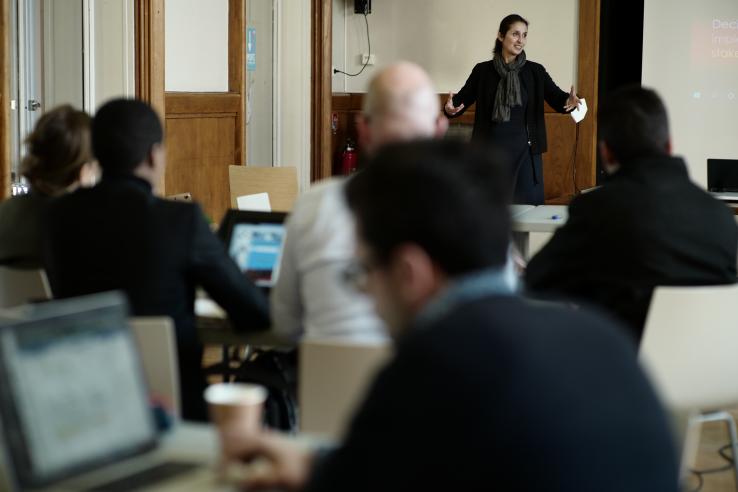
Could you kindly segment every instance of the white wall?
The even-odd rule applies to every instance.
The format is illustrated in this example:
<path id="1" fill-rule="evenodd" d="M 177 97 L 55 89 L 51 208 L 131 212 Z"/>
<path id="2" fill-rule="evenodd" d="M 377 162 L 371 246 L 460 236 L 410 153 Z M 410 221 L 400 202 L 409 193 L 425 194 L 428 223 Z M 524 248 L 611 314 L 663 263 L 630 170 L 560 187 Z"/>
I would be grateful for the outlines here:
<path id="1" fill-rule="evenodd" d="M 247 165 L 254 166 L 268 167 L 273 165 L 274 139 L 273 135 L 274 125 L 274 71 L 273 40 L 274 33 L 273 0 L 249 0 L 247 12 L 247 27 L 256 29 L 256 71 L 246 71 L 248 93 L 247 98 Z"/>
<path id="2" fill-rule="evenodd" d="M 165 0 L 165 90 L 179 92 L 228 92 L 228 0 Z"/>
<path id="3" fill-rule="evenodd" d="M 375 70 L 394 61 L 405 60 L 417 62 L 429 72 L 439 92 L 458 91 L 476 63 L 490 59 L 499 22 L 509 13 L 518 13 L 530 22 L 526 52 L 529 59 L 543 64 L 559 86 L 566 90 L 576 82 L 578 51 L 578 0 L 438 0 L 372 0 L 372 12 L 368 17 L 373 51 L 376 55 L 376 65 L 367 67 L 361 76 L 351 78 L 338 74 L 333 77 L 333 92 L 364 92 Z M 361 69 L 360 54 L 367 52 L 366 26 L 363 15 L 353 13 L 353 0 L 333 0 L 333 65 L 352 74 Z"/>
<path id="4" fill-rule="evenodd" d="M 43 0 L 44 75 L 45 110 L 67 102 L 78 108 L 84 108 L 92 113 L 107 100 L 116 97 L 133 97 L 135 90 L 135 70 L 133 0 Z"/>
<path id="5" fill-rule="evenodd" d="M 306 0 L 279 0 L 277 18 L 278 42 L 277 53 L 278 72 L 277 103 L 277 154 L 275 158 L 275 166 L 297 166 L 301 190 L 309 187 L 310 175 L 310 86 L 311 82 L 310 23 L 311 4 Z"/>
<path id="6" fill-rule="evenodd" d="M 96 109 L 110 99 L 120 97 L 135 97 L 135 33 L 133 0 L 93 0 L 93 19 L 94 43 L 93 50 L 95 67 L 93 84 L 94 92 L 91 103 L 91 110 Z"/>
<path id="7" fill-rule="evenodd" d="M 44 81 L 43 110 L 49 110 L 61 104 L 68 104 L 81 109 L 83 105 L 83 53 L 82 0 L 44 0 L 43 5 Z"/>

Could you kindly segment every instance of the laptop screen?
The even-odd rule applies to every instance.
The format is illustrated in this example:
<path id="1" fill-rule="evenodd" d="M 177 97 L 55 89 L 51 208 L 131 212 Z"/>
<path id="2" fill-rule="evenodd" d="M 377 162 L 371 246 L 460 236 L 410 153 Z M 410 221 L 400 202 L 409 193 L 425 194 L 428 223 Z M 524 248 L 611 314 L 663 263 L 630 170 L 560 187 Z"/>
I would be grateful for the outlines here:
<path id="1" fill-rule="evenodd" d="M 258 212 L 232 210 L 228 212 L 221 228 L 221 236 L 225 242 L 229 255 L 235 262 L 241 271 L 254 282 L 257 286 L 270 288 L 274 286 L 278 277 L 286 233 L 284 223 L 286 215 L 282 213 Z"/>
<path id="2" fill-rule="evenodd" d="M 133 340 L 128 330 L 125 304 L 120 296 L 93 296 L 102 300 L 102 305 L 90 309 L 88 297 L 82 304 L 83 309 L 77 312 L 69 309 L 77 300 L 58 301 L 44 307 L 44 315 L 0 328 L 0 355 L 3 427 L 19 481 L 26 486 L 43 484 L 152 447 L 156 437 L 142 372 Z M 53 305 L 60 306 L 64 314 L 48 316 L 54 309 Z"/>
<path id="3" fill-rule="evenodd" d="M 714 192 L 738 192 L 738 160 L 734 159 L 708 159 L 707 164 L 708 190 Z"/>

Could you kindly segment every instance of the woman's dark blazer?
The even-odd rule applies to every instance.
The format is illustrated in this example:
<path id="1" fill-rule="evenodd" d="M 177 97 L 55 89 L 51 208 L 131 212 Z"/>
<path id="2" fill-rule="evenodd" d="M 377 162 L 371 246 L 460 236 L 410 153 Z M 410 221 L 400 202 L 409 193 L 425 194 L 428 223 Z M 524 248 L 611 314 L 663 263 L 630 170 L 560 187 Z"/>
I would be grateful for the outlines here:
<path id="1" fill-rule="evenodd" d="M 526 116 L 529 143 L 534 154 L 541 154 L 547 151 L 547 143 L 544 113 L 544 101 L 548 103 L 554 110 L 560 113 L 566 113 L 565 106 L 569 94 L 558 87 L 542 65 L 528 60 L 520 72 L 520 81 L 525 87 L 529 97 Z M 494 68 L 492 60 L 476 64 L 464 87 L 453 98 L 453 102 L 456 107 L 463 103 L 465 108 L 455 116 L 445 115 L 450 118 L 457 117 L 464 113 L 472 104 L 476 103 L 475 119 L 472 139 L 483 141 L 487 139 L 496 123 L 492 121 L 492 110 L 498 84 L 500 77 Z"/>

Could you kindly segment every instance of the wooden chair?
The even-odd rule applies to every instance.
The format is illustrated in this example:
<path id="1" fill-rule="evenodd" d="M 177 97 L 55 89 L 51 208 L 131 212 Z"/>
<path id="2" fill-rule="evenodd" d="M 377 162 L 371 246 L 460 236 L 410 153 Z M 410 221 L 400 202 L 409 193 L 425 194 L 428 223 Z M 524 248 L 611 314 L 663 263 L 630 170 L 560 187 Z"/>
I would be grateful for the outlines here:
<path id="1" fill-rule="evenodd" d="M 0 266 L 0 308 L 6 308 L 18 306 L 30 302 L 41 301 L 51 299 L 51 292 L 45 272 L 41 269 L 18 269 Z"/>
<path id="2" fill-rule="evenodd" d="M 297 172 L 295 167 L 267 167 L 235 166 L 231 165 L 229 169 L 229 177 L 231 204 L 231 208 L 237 208 L 237 197 L 261 193 L 268 193 L 272 211 L 281 212 L 290 212 L 298 194 Z"/>
<path id="3" fill-rule="evenodd" d="M 305 340 L 300 345 L 298 386 L 298 397 L 300 408 L 300 432 L 336 439 L 342 437 L 354 412 L 364 396 L 379 367 L 390 357 L 391 349 L 389 342 L 381 344 L 366 344 Z"/>
<path id="4" fill-rule="evenodd" d="M 693 432 L 699 430 L 698 424 L 709 421 L 722 421 L 726 423 L 731 440 L 733 456 L 738 456 L 738 441 L 735 421 L 725 409 L 738 403 L 738 358 L 735 351 L 738 343 L 738 284 L 722 286 L 687 287 L 659 287 L 654 292 L 640 349 L 640 359 L 662 399 L 676 420 L 681 421 L 682 426 L 677 433 L 682 446 L 682 472 L 693 460 L 700 434 Z M 738 461 L 735 461 L 734 470 L 738 489 Z"/>
<path id="5" fill-rule="evenodd" d="M 137 344 L 145 376 L 149 386 L 149 391 L 155 398 L 160 399 L 165 406 L 171 410 L 175 418 L 179 419 L 181 415 L 180 400 L 180 392 L 175 328 L 172 319 L 168 317 L 137 317 L 129 319 L 133 336 Z"/>

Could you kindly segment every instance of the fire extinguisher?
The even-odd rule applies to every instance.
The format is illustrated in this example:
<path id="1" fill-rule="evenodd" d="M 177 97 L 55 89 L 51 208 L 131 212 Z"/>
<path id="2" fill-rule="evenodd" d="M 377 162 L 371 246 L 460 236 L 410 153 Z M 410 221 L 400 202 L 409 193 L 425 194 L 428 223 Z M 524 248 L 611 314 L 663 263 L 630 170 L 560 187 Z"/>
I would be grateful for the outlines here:
<path id="1" fill-rule="evenodd" d="M 352 139 L 348 139 L 341 154 L 340 167 L 340 173 L 343 175 L 349 175 L 356 171 L 358 166 L 358 154 Z"/>

